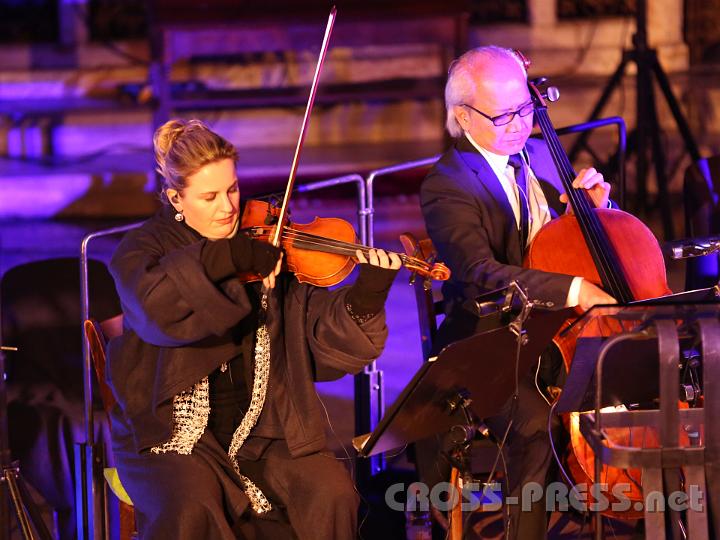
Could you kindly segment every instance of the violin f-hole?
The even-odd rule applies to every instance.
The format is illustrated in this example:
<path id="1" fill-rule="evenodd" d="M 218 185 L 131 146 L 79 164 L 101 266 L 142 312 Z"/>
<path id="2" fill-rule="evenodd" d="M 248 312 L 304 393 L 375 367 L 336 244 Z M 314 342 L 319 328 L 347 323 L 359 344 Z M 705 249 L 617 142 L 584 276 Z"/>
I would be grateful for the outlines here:
<path id="1" fill-rule="evenodd" d="M 263 224 L 269 226 L 274 225 L 278 222 L 278 216 L 276 207 L 275 207 L 270 204 L 269 203 L 266 213 Z"/>

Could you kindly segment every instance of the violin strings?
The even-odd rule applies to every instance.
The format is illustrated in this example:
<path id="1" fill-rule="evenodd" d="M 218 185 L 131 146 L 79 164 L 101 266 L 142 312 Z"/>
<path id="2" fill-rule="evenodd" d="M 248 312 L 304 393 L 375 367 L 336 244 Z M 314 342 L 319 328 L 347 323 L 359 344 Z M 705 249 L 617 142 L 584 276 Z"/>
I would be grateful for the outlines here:
<path id="1" fill-rule="evenodd" d="M 373 248 L 365 247 L 357 247 L 353 244 L 345 245 L 334 243 L 329 243 L 323 240 L 319 241 L 309 237 L 304 238 L 287 235 L 283 235 L 283 238 L 295 240 L 294 247 L 301 249 L 305 248 L 311 250 L 320 251 L 348 256 L 355 256 L 358 249 L 366 256 L 368 256 L 368 250 Z M 396 253 L 405 266 L 413 259 L 404 254 Z"/>
<path id="2" fill-rule="evenodd" d="M 291 229 L 286 226 L 283 229 L 282 238 L 295 241 L 295 247 L 302 249 L 304 245 L 309 249 L 348 256 L 355 256 L 356 250 L 360 250 L 364 255 L 368 256 L 368 252 L 372 247 L 360 244 L 356 244 L 330 238 L 324 237 L 301 231 Z M 396 253 L 405 267 L 412 265 L 420 269 L 430 271 L 433 266 L 425 261 L 402 253 Z"/>
<path id="3" fill-rule="evenodd" d="M 348 253 L 354 255 L 356 250 L 360 250 L 365 254 L 372 248 L 359 244 L 355 244 L 335 239 L 323 237 L 300 231 L 286 229 L 283 234 L 283 238 L 288 239 L 298 239 L 315 246 L 325 246 L 334 248 L 343 251 L 343 255 Z"/>
<path id="4" fill-rule="evenodd" d="M 288 229 L 283 233 L 283 238 L 298 240 L 300 241 L 294 245 L 299 248 L 303 246 L 312 246 L 308 249 L 313 249 L 350 256 L 354 256 L 357 249 L 361 250 L 366 257 L 369 251 L 372 247 L 359 244 L 355 244 L 302 232 Z M 405 267 L 409 267 L 414 271 L 423 270 L 430 273 L 434 265 L 423 260 L 403 253 L 396 253 Z"/>
<path id="5" fill-rule="evenodd" d="M 286 229 L 283 234 L 283 238 L 290 239 L 298 239 L 310 245 L 333 247 L 331 248 L 342 250 L 344 254 L 349 253 L 354 255 L 356 250 L 360 250 L 367 255 L 368 250 L 373 248 L 359 244 L 350 243 L 335 239 L 323 237 L 300 231 Z"/>
<path id="6" fill-rule="evenodd" d="M 333 253 L 337 253 L 354 257 L 356 250 L 360 250 L 366 256 L 369 250 L 374 248 L 360 244 L 355 244 L 302 232 L 285 229 L 283 236 L 284 239 L 291 239 L 300 241 L 296 246 L 300 248 L 302 245 L 311 246 L 317 248 L 328 248 L 326 251 Z M 410 262 L 424 263 L 424 262 L 401 253 L 397 253 L 403 264 Z M 321 251 L 321 249 L 316 250 Z"/>
<path id="7" fill-rule="evenodd" d="M 353 244 L 333 239 L 310 234 L 285 228 L 283 234 L 283 239 L 305 240 L 308 245 L 332 248 L 338 250 L 342 250 L 342 254 L 347 254 L 354 255 L 356 249 L 361 249 L 366 253 L 369 247 L 358 244 Z"/>

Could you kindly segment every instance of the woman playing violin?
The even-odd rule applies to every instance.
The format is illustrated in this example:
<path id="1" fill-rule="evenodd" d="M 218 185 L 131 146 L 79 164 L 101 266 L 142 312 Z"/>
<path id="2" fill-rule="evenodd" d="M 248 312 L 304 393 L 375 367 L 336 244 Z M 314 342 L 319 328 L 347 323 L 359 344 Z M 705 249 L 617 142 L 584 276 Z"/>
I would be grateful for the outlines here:
<path id="1" fill-rule="evenodd" d="M 111 269 L 123 307 L 125 333 L 109 343 L 108 378 L 119 405 L 113 411 L 112 434 L 115 459 L 122 482 L 134 503 L 140 538 L 225 539 L 252 537 L 290 537 L 288 525 L 297 538 L 355 539 L 358 496 L 344 466 L 326 449 L 324 412 L 313 382 L 336 379 L 347 373 L 356 373 L 379 356 L 387 335 L 383 305 L 401 260 L 378 249 L 356 254 L 361 267 L 354 285 L 331 291 L 298 282 L 291 273 L 281 272 L 282 250 L 239 233 L 240 194 L 236 176 L 236 148 L 198 120 L 173 120 L 158 128 L 154 140 L 157 169 L 163 179 L 163 209 L 123 239 L 112 258 Z M 246 272 L 262 275 L 262 283 L 242 283 L 236 275 Z"/>

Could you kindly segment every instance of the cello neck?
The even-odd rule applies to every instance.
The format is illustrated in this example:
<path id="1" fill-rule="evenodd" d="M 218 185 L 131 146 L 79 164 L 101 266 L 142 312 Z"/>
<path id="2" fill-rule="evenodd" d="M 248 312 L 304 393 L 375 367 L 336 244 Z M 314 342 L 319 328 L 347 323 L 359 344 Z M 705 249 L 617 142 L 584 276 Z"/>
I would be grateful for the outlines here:
<path id="1" fill-rule="evenodd" d="M 621 303 L 628 303 L 635 300 L 614 249 L 608 238 L 602 224 L 596 214 L 594 204 L 585 189 L 574 188 L 572 184 L 576 176 L 575 171 L 566 153 L 550 120 L 547 110 L 547 106 L 540 92 L 533 83 L 529 83 L 529 88 L 535 104 L 535 116 L 552 158 L 562 183 L 602 282 L 603 288 Z"/>

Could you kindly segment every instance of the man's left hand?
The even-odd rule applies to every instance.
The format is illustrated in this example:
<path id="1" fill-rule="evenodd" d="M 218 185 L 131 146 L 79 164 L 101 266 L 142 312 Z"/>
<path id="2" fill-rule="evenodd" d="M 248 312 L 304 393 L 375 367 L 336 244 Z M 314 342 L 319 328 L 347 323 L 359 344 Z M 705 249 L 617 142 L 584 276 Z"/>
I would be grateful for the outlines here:
<path id="1" fill-rule="evenodd" d="M 609 183 L 605 182 L 603 175 L 594 168 L 591 167 L 586 169 L 582 169 L 573 182 L 572 187 L 587 190 L 591 199 L 597 208 L 608 208 L 609 195 L 611 187 Z M 566 194 L 560 194 L 560 201 L 564 203 L 568 203 L 568 198 Z"/>

